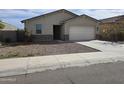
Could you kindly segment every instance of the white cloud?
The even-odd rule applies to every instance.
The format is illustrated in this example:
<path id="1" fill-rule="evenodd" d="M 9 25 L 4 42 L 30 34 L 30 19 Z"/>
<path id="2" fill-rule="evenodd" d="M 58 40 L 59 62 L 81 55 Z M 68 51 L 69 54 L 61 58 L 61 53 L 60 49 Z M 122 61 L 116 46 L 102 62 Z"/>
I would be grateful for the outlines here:
<path id="1" fill-rule="evenodd" d="M 124 10 L 120 9 L 80 9 L 76 11 L 73 12 L 80 14 L 86 14 L 97 19 L 102 19 L 106 18 L 120 15 L 124 15 Z M 73 11 L 72 9 L 71 11 Z"/>
<path id="2" fill-rule="evenodd" d="M 51 12 L 57 10 L 55 9 L 0 9 L 0 20 L 2 20 L 12 24 L 20 28 L 24 27 L 23 26 L 20 21 L 25 19 L 40 15 Z M 120 15 L 124 15 L 124 9 L 69 9 L 69 11 L 71 11 L 79 15 L 86 14 L 97 19 L 101 19 L 110 17 Z"/>

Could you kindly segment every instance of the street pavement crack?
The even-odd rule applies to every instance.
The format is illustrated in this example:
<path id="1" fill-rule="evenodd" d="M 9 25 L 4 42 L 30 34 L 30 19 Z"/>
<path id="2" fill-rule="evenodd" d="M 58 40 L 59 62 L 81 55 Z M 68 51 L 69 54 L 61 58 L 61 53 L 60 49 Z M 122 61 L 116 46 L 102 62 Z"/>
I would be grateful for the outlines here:
<path id="1" fill-rule="evenodd" d="M 66 78 L 72 83 L 70 84 L 75 84 L 75 82 L 70 78 L 68 78 L 70 77 L 66 75 Z"/>

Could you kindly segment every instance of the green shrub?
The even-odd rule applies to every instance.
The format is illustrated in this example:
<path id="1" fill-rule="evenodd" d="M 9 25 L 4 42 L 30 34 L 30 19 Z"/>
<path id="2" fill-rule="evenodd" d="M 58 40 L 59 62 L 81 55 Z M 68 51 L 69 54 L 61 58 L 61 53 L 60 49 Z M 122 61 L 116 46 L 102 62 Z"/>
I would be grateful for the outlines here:
<path id="1" fill-rule="evenodd" d="M 1 23 L 0 24 L 0 29 L 4 29 L 5 25 Z"/>
<path id="2" fill-rule="evenodd" d="M 19 53 L 18 52 L 14 53 L 16 52 L 8 52 L 8 54 L 2 55 L 0 55 L 0 59 L 9 58 L 15 57 L 19 57 Z"/>
<path id="3" fill-rule="evenodd" d="M 115 42 L 120 41 L 124 41 L 124 31 L 120 31 L 116 32 L 111 31 L 106 33 L 103 32 L 97 35 L 97 39 L 108 41 L 112 41 Z"/>
<path id="4" fill-rule="evenodd" d="M 15 53 L 11 54 L 9 54 L 5 57 L 7 58 L 16 57 L 18 57 L 18 53 L 13 54 Z"/>

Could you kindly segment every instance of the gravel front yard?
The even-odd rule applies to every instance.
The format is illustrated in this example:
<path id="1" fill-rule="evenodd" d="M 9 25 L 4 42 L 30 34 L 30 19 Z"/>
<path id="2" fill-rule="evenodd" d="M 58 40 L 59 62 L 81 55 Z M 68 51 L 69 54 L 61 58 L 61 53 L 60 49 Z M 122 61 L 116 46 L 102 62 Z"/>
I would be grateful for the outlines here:
<path id="1" fill-rule="evenodd" d="M 9 46 L 1 46 L 0 51 L 0 58 L 5 58 L 16 57 L 20 57 L 35 56 L 39 56 L 52 55 L 65 54 L 76 53 L 80 53 L 93 52 L 97 52 L 98 50 L 91 48 L 88 47 L 80 44 L 74 43 L 44 43 L 42 44 L 35 44 L 17 45 L 11 46 L 13 45 Z"/>

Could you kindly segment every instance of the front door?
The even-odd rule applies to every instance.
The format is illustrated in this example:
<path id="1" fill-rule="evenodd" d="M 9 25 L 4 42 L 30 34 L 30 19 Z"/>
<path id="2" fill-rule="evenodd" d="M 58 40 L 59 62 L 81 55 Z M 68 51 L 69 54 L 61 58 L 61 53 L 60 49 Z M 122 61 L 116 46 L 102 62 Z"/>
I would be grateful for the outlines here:
<path id="1" fill-rule="evenodd" d="M 60 40 L 61 38 L 61 25 L 53 25 L 53 36 L 54 40 Z"/>

